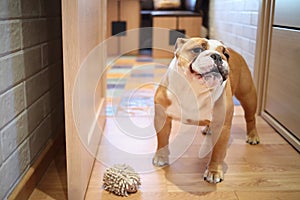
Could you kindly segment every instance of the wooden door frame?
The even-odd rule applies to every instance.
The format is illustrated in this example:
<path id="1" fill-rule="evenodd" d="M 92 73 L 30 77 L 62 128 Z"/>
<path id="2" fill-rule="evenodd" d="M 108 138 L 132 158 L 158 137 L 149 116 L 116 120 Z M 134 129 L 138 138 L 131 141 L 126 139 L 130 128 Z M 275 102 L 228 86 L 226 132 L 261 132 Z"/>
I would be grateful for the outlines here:
<path id="1" fill-rule="evenodd" d="M 268 66 L 269 58 L 269 53 L 268 49 L 270 41 L 271 36 L 271 32 L 273 11 L 273 0 L 260 0 L 260 5 L 259 10 L 256 43 L 255 59 L 254 68 L 254 81 L 257 89 L 258 99 L 258 106 L 257 111 L 258 115 L 262 115 L 265 104 L 265 95 L 264 95 L 266 87 L 267 79 L 266 81 L 267 75 Z"/>
<path id="2" fill-rule="evenodd" d="M 84 199 L 86 193 L 95 159 L 96 152 L 90 152 L 90 146 L 84 145 L 82 140 L 79 135 L 75 120 L 76 120 L 73 111 L 73 95 L 75 86 L 76 78 L 82 64 L 88 56 L 90 52 L 104 40 L 106 35 L 106 0 L 62 0 L 62 23 L 63 45 L 64 85 L 65 115 L 66 143 L 67 177 L 68 199 Z M 97 86 L 95 97 L 95 101 L 97 105 L 88 105 L 101 113 L 105 113 L 105 85 L 106 80 L 102 79 Z M 95 57 L 92 61 L 93 66 L 102 68 L 106 66 L 105 55 L 101 55 L 102 61 Z M 101 135 L 94 134 L 95 129 L 91 126 L 93 147 L 98 146 L 101 139 Z M 104 130 L 105 116 L 101 115 L 101 119 L 96 117 L 96 121 L 100 127 Z M 98 151 L 94 147 L 91 151 Z M 82 95 L 78 94 L 78 98 Z"/>

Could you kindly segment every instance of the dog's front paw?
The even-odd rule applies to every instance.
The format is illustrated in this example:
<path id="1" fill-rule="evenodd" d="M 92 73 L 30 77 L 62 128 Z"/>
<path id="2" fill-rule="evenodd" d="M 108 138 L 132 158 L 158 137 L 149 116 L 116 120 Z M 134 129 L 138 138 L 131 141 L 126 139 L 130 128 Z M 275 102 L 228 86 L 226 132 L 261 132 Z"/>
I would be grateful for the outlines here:
<path id="1" fill-rule="evenodd" d="M 260 143 L 260 139 L 258 135 L 256 130 L 254 130 L 250 131 L 247 135 L 247 139 L 246 142 L 252 145 L 255 145 Z"/>
<path id="2" fill-rule="evenodd" d="M 202 134 L 205 135 L 211 135 L 212 134 L 211 130 L 209 126 L 205 126 L 202 130 Z"/>
<path id="3" fill-rule="evenodd" d="M 157 167 L 161 167 L 165 166 L 169 164 L 169 155 L 170 153 L 168 148 L 163 148 L 159 150 L 158 150 L 154 156 L 152 161 L 153 165 Z"/>
<path id="4" fill-rule="evenodd" d="M 211 170 L 207 169 L 204 174 L 204 180 L 210 183 L 216 184 L 222 182 L 224 179 L 224 174 L 222 170 Z"/>

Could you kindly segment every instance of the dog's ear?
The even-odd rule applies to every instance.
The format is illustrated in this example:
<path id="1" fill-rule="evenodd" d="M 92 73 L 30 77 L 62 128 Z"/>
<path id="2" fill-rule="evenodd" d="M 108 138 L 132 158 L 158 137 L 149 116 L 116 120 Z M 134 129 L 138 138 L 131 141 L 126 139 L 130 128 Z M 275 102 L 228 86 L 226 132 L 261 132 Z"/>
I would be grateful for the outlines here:
<path id="1" fill-rule="evenodd" d="M 189 40 L 185 38 L 177 38 L 175 45 L 175 54 L 180 50 L 183 45 L 184 44 Z"/>

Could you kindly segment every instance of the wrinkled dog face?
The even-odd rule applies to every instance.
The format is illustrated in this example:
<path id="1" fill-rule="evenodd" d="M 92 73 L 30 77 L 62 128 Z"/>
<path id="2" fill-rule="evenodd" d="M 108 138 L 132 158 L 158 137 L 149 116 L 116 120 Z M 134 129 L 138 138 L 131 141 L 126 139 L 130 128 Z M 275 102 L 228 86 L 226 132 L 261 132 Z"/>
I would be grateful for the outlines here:
<path id="1" fill-rule="evenodd" d="M 219 41 L 215 40 L 208 40 L 204 38 L 194 38 L 188 39 L 178 38 L 175 46 L 176 50 L 175 53 L 178 60 L 178 66 L 182 67 L 186 75 L 190 76 L 194 79 L 199 79 L 200 83 L 204 81 L 208 87 L 215 87 L 222 84 L 228 78 L 229 68 L 228 62 L 229 56 L 229 52 L 225 46 Z"/>

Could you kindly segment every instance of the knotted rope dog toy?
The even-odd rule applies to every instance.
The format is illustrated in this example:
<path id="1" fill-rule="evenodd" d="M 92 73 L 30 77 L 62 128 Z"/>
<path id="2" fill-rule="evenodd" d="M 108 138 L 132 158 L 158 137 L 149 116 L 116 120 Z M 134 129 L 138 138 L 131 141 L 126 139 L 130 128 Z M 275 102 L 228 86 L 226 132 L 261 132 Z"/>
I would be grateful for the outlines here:
<path id="1" fill-rule="evenodd" d="M 110 168 L 107 168 L 104 174 L 103 181 L 103 185 L 105 190 L 111 193 L 113 193 L 120 196 L 124 196 L 128 197 L 129 193 L 133 193 L 137 192 L 139 185 L 141 185 L 140 177 L 138 173 L 136 173 L 134 169 L 128 165 L 124 164 L 117 164 Z"/>

